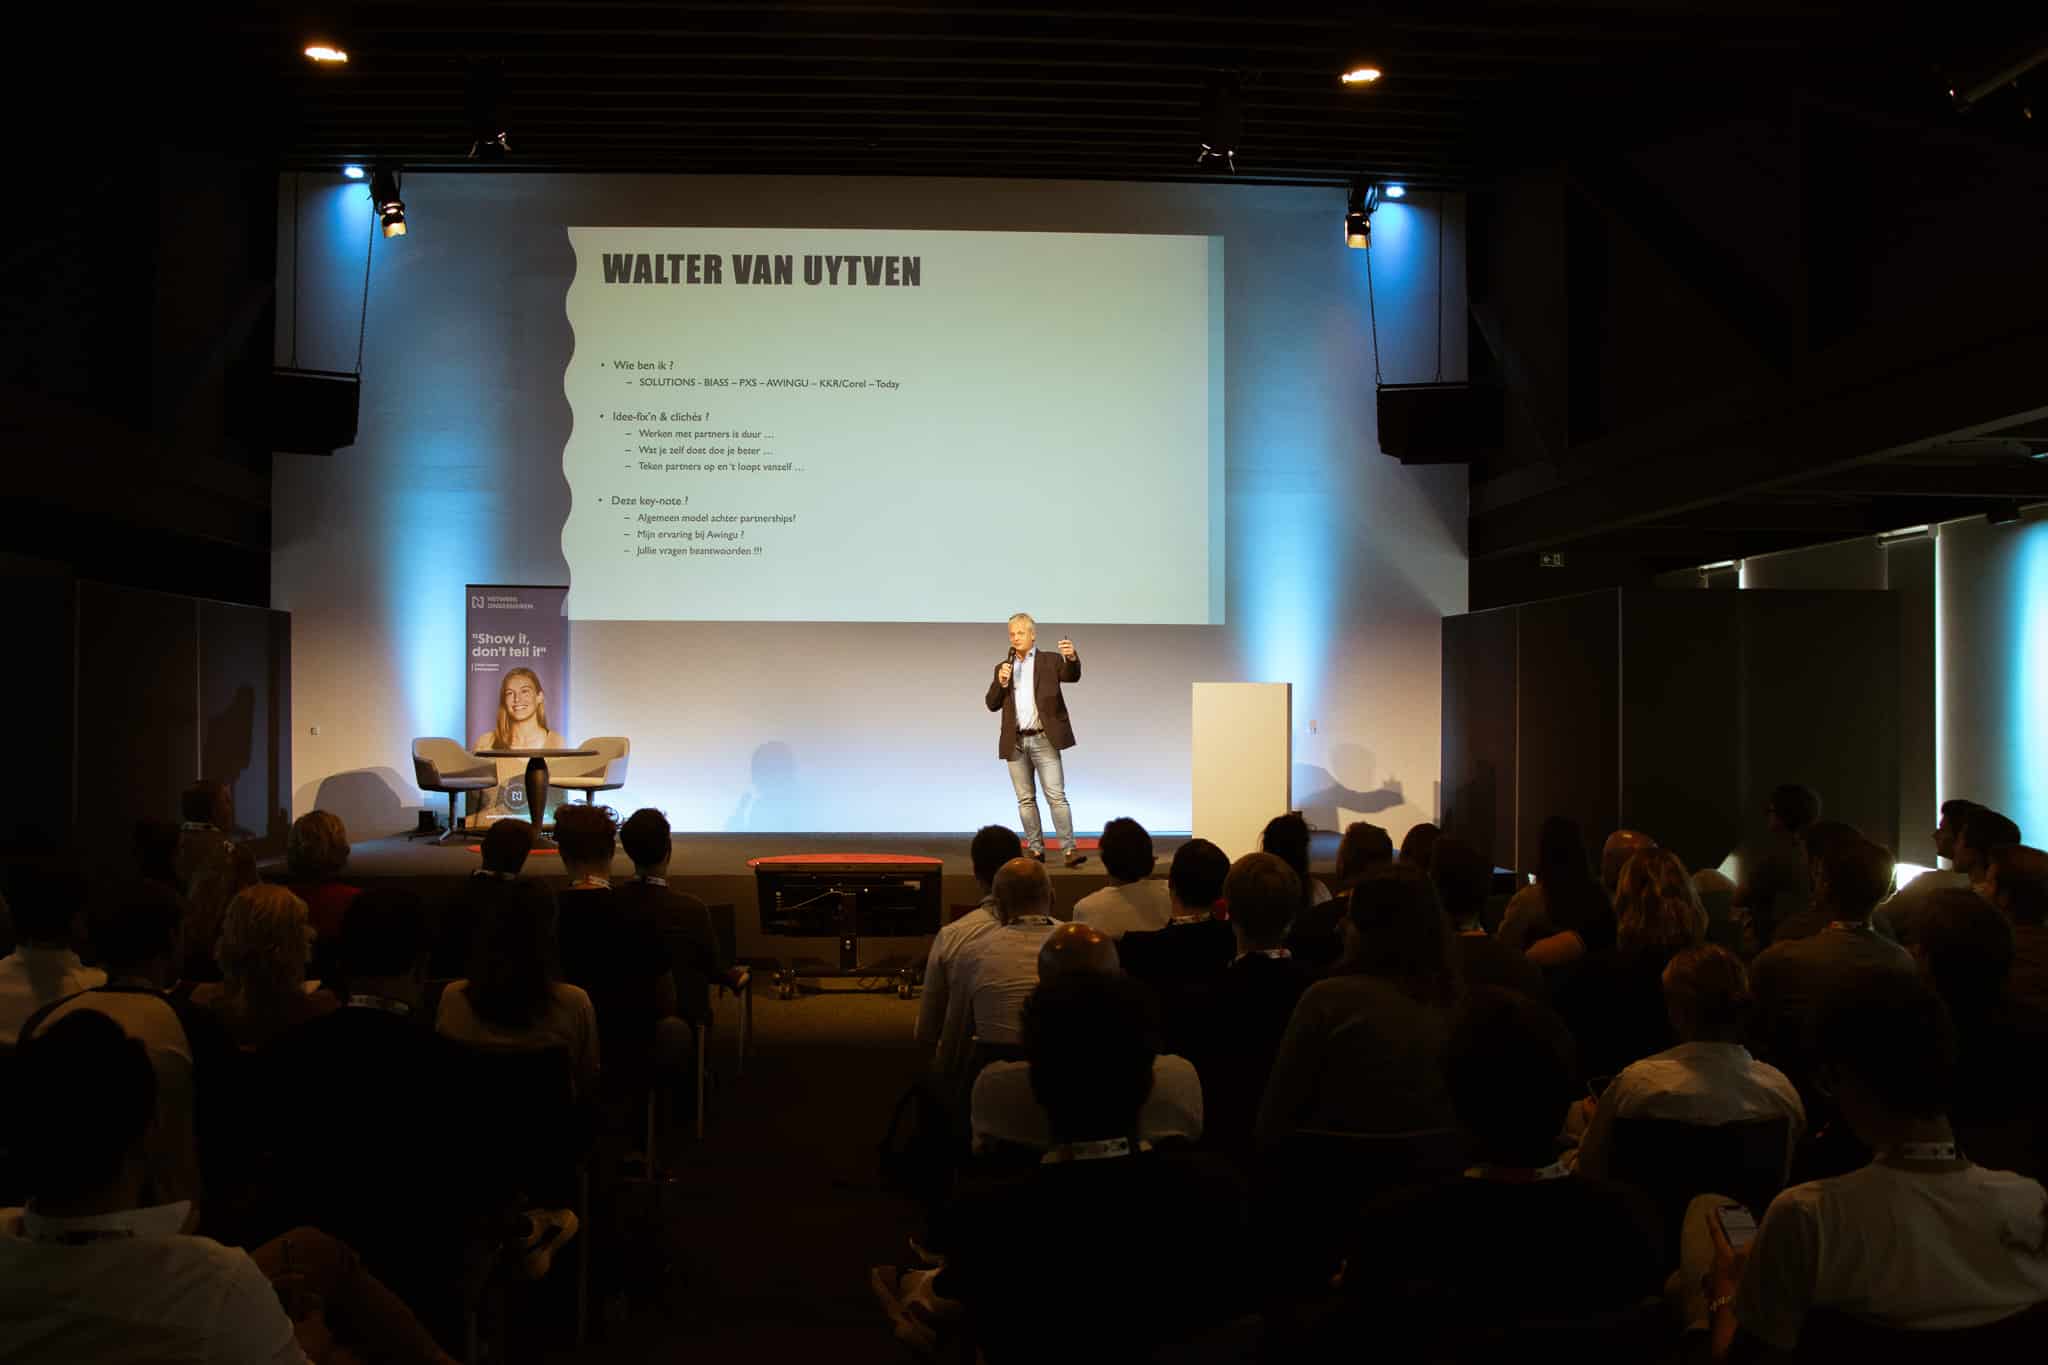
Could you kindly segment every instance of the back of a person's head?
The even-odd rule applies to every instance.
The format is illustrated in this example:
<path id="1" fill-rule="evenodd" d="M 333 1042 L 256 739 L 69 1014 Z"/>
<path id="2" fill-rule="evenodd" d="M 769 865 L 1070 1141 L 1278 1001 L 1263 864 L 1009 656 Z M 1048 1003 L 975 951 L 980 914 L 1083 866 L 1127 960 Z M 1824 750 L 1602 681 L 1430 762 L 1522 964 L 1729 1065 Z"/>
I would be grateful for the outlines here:
<path id="1" fill-rule="evenodd" d="M 1477 987 L 1468 994 L 1452 1028 L 1445 1051 L 1445 1079 L 1456 1118 L 1475 1141 L 1481 1160 L 1515 1167 L 1545 1167 L 1555 1159 L 1555 1141 L 1575 1092 L 1575 1051 L 1570 1033 L 1553 1009 L 1520 993 L 1497 987 Z"/>
<path id="2" fill-rule="evenodd" d="M 1917 974 L 1893 970 L 1873 969 L 1852 976 L 1822 1001 L 1813 1029 L 1814 1051 L 1824 1074 L 1831 1071 L 1852 1080 L 1879 1105 L 1898 1117 L 1934 1118 L 1946 1114 L 1955 1081 L 1958 1047 L 1953 1020 L 1938 993 Z"/>
<path id="3" fill-rule="evenodd" d="M 1983 808 L 1979 802 L 1961 797 L 1942 801 L 1939 807 L 1939 823 L 1959 828 L 1971 812 Z"/>
<path id="4" fill-rule="evenodd" d="M 179 881 L 176 863 L 181 831 L 177 822 L 145 816 L 135 822 L 133 843 L 137 874 L 144 879 L 176 887 Z"/>
<path id="5" fill-rule="evenodd" d="M 1338 886 L 1348 889 L 1369 867 L 1393 861 L 1394 849 L 1389 833 L 1383 828 L 1365 821 L 1355 821 L 1345 828 L 1337 849 L 1334 874 Z"/>
<path id="6" fill-rule="evenodd" d="M 187 785 L 180 794 L 180 814 L 184 821 L 195 823 L 218 823 L 228 798 L 225 786 L 214 780 L 200 779 Z"/>
<path id="7" fill-rule="evenodd" d="M 1631 860 L 1641 853 L 1658 848 L 1654 838 L 1640 831 L 1629 829 L 1619 829 L 1610 834 L 1603 843 L 1600 860 L 1600 885 L 1610 896 L 1617 890 L 1622 874 Z"/>
<path id="8" fill-rule="evenodd" d="M 991 883 L 994 916 L 1005 925 L 1026 916 L 1049 914 L 1054 904 L 1050 876 L 1043 865 L 1033 858 L 1019 856 L 1004 864 L 997 872 Z"/>
<path id="9" fill-rule="evenodd" d="M 1768 802 L 1768 809 L 1786 831 L 1796 834 L 1820 818 L 1822 807 L 1821 797 L 1810 788 L 1797 784 L 1782 784 L 1772 790 Z"/>
<path id="10" fill-rule="evenodd" d="M 1810 861 L 1821 861 L 1835 849 L 1865 841 L 1865 837 L 1858 829 L 1844 822 L 1833 820 L 1817 820 L 1803 828 L 1797 836 Z"/>
<path id="11" fill-rule="evenodd" d="M 671 826 L 662 811 L 651 808 L 643 808 L 634 812 L 619 828 L 618 840 L 627 856 L 637 868 L 657 866 L 672 853 Z"/>
<path id="12" fill-rule="evenodd" d="M 556 812 L 555 837 L 564 865 L 589 866 L 609 866 L 616 849 L 616 830 L 609 812 L 602 807 L 580 804 L 565 804 Z"/>
<path id="13" fill-rule="evenodd" d="M 286 855 L 289 876 L 295 881 L 314 882 L 328 880 L 339 876 L 349 858 L 350 844 L 344 824 L 336 814 L 322 810 L 314 810 L 294 821 L 288 834 Z"/>
<path id="14" fill-rule="evenodd" d="M 338 944 L 338 962 L 345 977 L 350 980 L 402 977 L 414 972 L 428 951 L 429 942 L 427 916 L 423 902 L 415 893 L 399 888 L 372 888 L 351 899 L 345 911 Z"/>
<path id="15" fill-rule="evenodd" d="M 2022 843 L 2022 834 L 2019 826 L 2011 819 L 1998 811 L 1980 806 L 1967 815 L 1961 830 L 1962 842 L 1980 855 L 1992 849 Z"/>
<path id="16" fill-rule="evenodd" d="M 1261 834 L 1261 850 L 1277 857 L 1288 864 L 1303 881 L 1306 896 L 1306 881 L 1309 875 L 1311 837 L 1306 819 L 1299 812 L 1290 812 L 1274 818 L 1267 823 Z"/>
<path id="17" fill-rule="evenodd" d="M 1180 904 L 1190 910 L 1208 909 L 1223 895 L 1225 883 L 1231 869 L 1229 858 L 1216 844 L 1196 837 L 1177 848 L 1169 867 L 1168 882 L 1171 893 Z"/>
<path id="18" fill-rule="evenodd" d="M 1417 867 L 1427 874 L 1431 866 L 1436 846 L 1441 836 L 1440 828 L 1431 822 L 1422 822 L 1411 827 L 1403 838 L 1400 848 L 1398 858 L 1401 863 Z"/>
<path id="19" fill-rule="evenodd" d="M 1280 943 L 1301 906 L 1301 879 L 1285 861 L 1270 853 L 1261 852 L 1244 855 L 1231 865 L 1222 892 L 1233 924 L 1251 947 L 1274 947 Z"/>
<path id="20" fill-rule="evenodd" d="M 1043 982 L 1059 976 L 1077 972 L 1112 974 L 1121 970 L 1117 943 L 1097 929 L 1084 923 L 1068 922 L 1055 925 L 1040 946 L 1037 959 L 1038 981 Z"/>
<path id="21" fill-rule="evenodd" d="M 1580 824 L 1567 817 L 1554 815 L 1544 818 L 1539 833 L 1536 880 L 1548 890 L 1555 883 L 1587 883 L 1593 880 L 1591 859 Z"/>
<path id="22" fill-rule="evenodd" d="M 502 818 L 492 822 L 480 845 L 481 866 L 484 870 L 507 876 L 516 876 L 522 868 L 535 842 L 534 828 L 529 820 L 514 818 Z"/>
<path id="23" fill-rule="evenodd" d="M 511 1030 L 530 1027 L 544 1015 L 552 998 L 551 943 L 554 910 L 551 898 L 533 882 L 506 882 L 484 901 L 471 952 L 468 999 L 476 1014 L 488 1023 Z"/>
<path id="24" fill-rule="evenodd" d="M 226 907 L 214 952 L 232 997 L 249 1003 L 277 1002 L 301 989 L 312 939 L 308 906 L 301 898 L 280 885 L 260 884 L 239 892 Z"/>
<path id="25" fill-rule="evenodd" d="M 176 894 L 158 883 L 137 881 L 120 886 L 90 903 L 86 917 L 87 937 L 98 960 L 110 969 L 138 967 L 173 955 L 177 947 L 184 904 Z"/>
<path id="26" fill-rule="evenodd" d="M 1821 885 L 1818 889 L 1828 912 L 1841 920 L 1863 920 L 1890 893 L 1894 872 L 1894 860 L 1888 850 L 1858 835 L 1854 839 L 1829 841 L 1816 859 Z"/>
<path id="27" fill-rule="evenodd" d="M 87 897 L 86 881 L 75 854 L 66 853 L 16 864 L 7 880 L 5 903 L 12 921 L 17 940 L 41 944 L 69 944 Z"/>
<path id="28" fill-rule="evenodd" d="M 1996 891 L 2003 907 L 2016 925 L 2034 927 L 2048 923 L 2048 852 L 2024 845 L 2012 844 L 1993 849 L 1989 856 L 1994 872 Z"/>
<path id="29" fill-rule="evenodd" d="M 1426 872 L 1418 866 L 1399 862 L 1370 870 L 1350 892 L 1347 916 L 1354 934 L 1337 971 L 1386 978 L 1419 1002 L 1447 1006 L 1454 1003 L 1460 989 L 1452 930 Z"/>
<path id="30" fill-rule="evenodd" d="M 1618 945 L 1626 950 L 1650 950 L 1672 953 L 1705 941 L 1706 916 L 1688 872 L 1677 856 L 1669 850 L 1659 848 L 1639 852 L 1624 866 L 1616 890 L 1614 902 Z"/>
<path id="31" fill-rule="evenodd" d="M 1955 1015 L 1964 1015 L 1995 1006 L 2002 1000 L 2014 957 L 2014 937 L 2010 920 L 1995 907 L 1969 888 L 1944 888 L 1927 897 L 1917 917 L 1916 945 L 1930 980 Z"/>
<path id="32" fill-rule="evenodd" d="M 1681 1041 L 1735 1042 L 1742 1038 L 1753 1001 L 1745 968 L 1740 959 L 1726 949 L 1711 943 L 1681 950 L 1669 960 L 1662 973 L 1662 987 L 1670 1020 Z"/>
<path id="33" fill-rule="evenodd" d="M 1119 817 L 1109 821 L 1104 827 L 1099 842 L 1099 853 L 1105 870 L 1110 877 L 1123 882 L 1135 881 L 1150 876 L 1156 861 L 1151 836 L 1142 824 L 1128 817 Z"/>
<path id="34" fill-rule="evenodd" d="M 1462 924 L 1480 917 L 1492 892 L 1493 870 L 1491 862 L 1466 842 L 1453 836 L 1443 836 L 1437 842 L 1429 871 L 1443 908 L 1454 924 Z"/>
<path id="35" fill-rule="evenodd" d="M 973 837 L 970 848 L 974 878 L 983 886 L 991 885 L 998 870 L 1006 863 L 1021 856 L 1023 852 L 1021 839 L 1015 832 L 1003 826 L 991 824 L 980 828 Z"/>
<path id="36" fill-rule="evenodd" d="M 104 1013 L 82 1009 L 65 1014 L 22 1045 L 11 1073 L 7 1119 L 19 1163 L 20 1176 L 30 1196 L 45 1205 L 78 1200 L 115 1183 L 124 1161 L 148 1130 L 156 1108 L 157 1079 L 145 1046 Z"/>
<path id="37" fill-rule="evenodd" d="M 1156 1050 L 1156 1003 L 1145 985 L 1122 974 L 1075 972 L 1062 974 L 1040 984 L 1025 1001 L 1021 1026 L 1032 1092 L 1045 1113 L 1055 1141 L 1068 1142 L 1133 1136 L 1140 1111 L 1151 1091 Z"/>

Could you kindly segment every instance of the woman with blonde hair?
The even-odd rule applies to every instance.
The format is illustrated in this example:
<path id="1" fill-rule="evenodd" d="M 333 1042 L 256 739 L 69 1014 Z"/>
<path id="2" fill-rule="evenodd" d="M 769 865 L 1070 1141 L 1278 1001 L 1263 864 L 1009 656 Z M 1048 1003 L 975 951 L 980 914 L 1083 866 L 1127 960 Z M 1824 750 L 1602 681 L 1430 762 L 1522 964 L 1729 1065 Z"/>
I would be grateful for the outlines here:
<path id="1" fill-rule="evenodd" d="M 1587 1076 L 1612 1076 L 1638 1060 L 1672 1047 L 1677 1041 L 1664 1000 L 1662 978 L 1665 967 L 1678 954 L 1706 942 L 1707 917 L 1685 866 L 1675 853 L 1659 846 L 1638 850 L 1621 871 L 1614 896 L 1615 944 L 1611 952 L 1590 954 L 1572 978 L 1555 992 L 1554 1001 L 1578 1040 L 1582 1068 Z"/>
<path id="2" fill-rule="evenodd" d="M 192 991 L 192 1003 L 212 1010 L 236 1045 L 247 1050 L 261 1049 L 291 1027 L 338 1008 L 339 1001 L 326 991 L 307 993 L 305 973 L 314 936 L 306 903 L 283 886 L 259 884 L 242 890 L 228 903 L 214 951 L 223 977 L 219 983 L 202 985 Z"/>
<path id="3" fill-rule="evenodd" d="M 1704 943 L 1708 919 L 1694 883 L 1680 859 L 1668 849 L 1658 848 L 1639 851 L 1624 867 L 1617 885 L 1614 904 L 1618 946 L 1624 951 L 1659 952 L 1667 960 L 1678 952 Z"/>

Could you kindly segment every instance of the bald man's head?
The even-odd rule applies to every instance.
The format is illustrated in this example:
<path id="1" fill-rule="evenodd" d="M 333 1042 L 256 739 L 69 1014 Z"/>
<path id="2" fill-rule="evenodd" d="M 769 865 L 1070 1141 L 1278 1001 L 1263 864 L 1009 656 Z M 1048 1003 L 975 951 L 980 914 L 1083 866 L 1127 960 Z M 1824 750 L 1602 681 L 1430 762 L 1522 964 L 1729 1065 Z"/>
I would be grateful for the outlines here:
<path id="1" fill-rule="evenodd" d="M 1603 845 L 1601 859 L 1601 881 L 1611 896 L 1618 884 L 1622 870 L 1638 852 L 1659 847 L 1654 839 L 1639 831 L 1623 829 L 1610 834 Z"/>
<path id="2" fill-rule="evenodd" d="M 1093 927 L 1078 923 L 1064 923 L 1055 926 L 1040 947 L 1037 965 L 1038 979 L 1042 983 L 1063 975 L 1076 972 L 1114 974 L 1120 971 L 1118 951 L 1114 941 Z"/>
<path id="3" fill-rule="evenodd" d="M 1010 923 L 1025 916 L 1051 913 L 1053 898 L 1049 875 L 1044 865 L 1033 858 L 1019 857 L 1011 860 L 998 869 L 991 887 L 995 915 L 999 922 Z"/>

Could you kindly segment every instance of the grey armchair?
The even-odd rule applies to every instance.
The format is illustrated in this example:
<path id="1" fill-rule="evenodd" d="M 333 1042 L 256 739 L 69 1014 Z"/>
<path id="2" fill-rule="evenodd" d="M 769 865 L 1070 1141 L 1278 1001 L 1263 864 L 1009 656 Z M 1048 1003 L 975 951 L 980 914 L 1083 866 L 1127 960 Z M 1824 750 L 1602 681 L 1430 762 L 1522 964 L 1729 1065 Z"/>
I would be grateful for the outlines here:
<path id="1" fill-rule="evenodd" d="M 412 749 L 417 785 L 421 790 L 446 793 L 449 801 L 449 829 L 435 842 L 444 844 L 458 839 L 461 829 L 457 808 L 457 794 L 490 789 L 498 784 L 496 765 L 468 753 L 455 739 L 419 737 L 414 739 Z"/>
<path id="2" fill-rule="evenodd" d="M 596 792 L 617 790 L 624 785 L 628 771 L 630 743 L 626 737 L 598 737 L 586 740 L 577 747 L 597 750 L 597 757 L 586 761 L 591 765 L 580 772 L 552 777 L 551 784 L 557 789 L 582 792 L 588 805 Z"/>

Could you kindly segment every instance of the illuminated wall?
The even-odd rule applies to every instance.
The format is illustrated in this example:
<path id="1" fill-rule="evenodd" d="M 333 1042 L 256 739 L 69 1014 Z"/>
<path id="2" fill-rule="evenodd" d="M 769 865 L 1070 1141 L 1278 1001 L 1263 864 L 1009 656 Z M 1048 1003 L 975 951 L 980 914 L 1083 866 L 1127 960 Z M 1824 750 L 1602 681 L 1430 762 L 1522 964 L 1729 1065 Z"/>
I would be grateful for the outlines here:
<path id="1" fill-rule="evenodd" d="M 411 824 L 410 738 L 460 732 L 463 584 L 564 582 L 563 372 L 572 339 L 562 309 L 572 267 L 567 225 L 847 226 L 1222 234 L 1227 246 L 1226 626 L 1077 629 L 1088 672 L 1070 698 L 1082 747 L 1069 756 L 1069 787 L 1084 830 L 1126 813 L 1164 831 L 1189 824 L 1190 682 L 1287 681 L 1296 684 L 1295 801 L 1320 825 L 1363 814 L 1400 833 L 1437 812 L 1440 617 L 1466 607 L 1464 468 L 1406 469 L 1376 451 L 1366 254 L 1341 245 L 1342 191 L 1260 187 L 978 181 L 412 175 L 404 182 L 412 235 L 373 243 L 359 443 L 332 458 L 276 457 L 273 605 L 293 613 L 294 809 L 335 808 L 361 837 Z M 1016 817 L 981 687 L 1004 648 L 1001 622 L 970 626 L 580 623 L 572 634 L 575 735 L 624 734 L 633 740 L 632 782 L 614 802 L 663 806 L 678 829 L 959 830 Z M 312 367 L 353 366 L 370 218 L 362 187 L 313 176 L 283 187 L 278 355 Z M 1431 195 L 1379 208 L 1371 258 L 1384 378 L 1401 382 L 1464 375 L 1462 219 L 1453 200 L 1441 234 Z M 1088 489 L 1043 490 L 989 512 L 990 536 L 1035 532 L 1058 554 L 1061 504 Z M 1016 584 L 1017 609 L 1032 609 L 1028 573 Z"/>
<path id="2" fill-rule="evenodd" d="M 1944 797 L 1967 797 L 1998 809 L 2017 821 L 2028 844 L 2048 843 L 2048 509 L 2035 509 L 2021 523 L 1996 527 L 1979 518 L 1942 524 L 1937 535 L 1937 574 L 1941 743 L 1940 782 Z"/>

